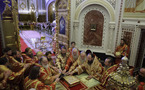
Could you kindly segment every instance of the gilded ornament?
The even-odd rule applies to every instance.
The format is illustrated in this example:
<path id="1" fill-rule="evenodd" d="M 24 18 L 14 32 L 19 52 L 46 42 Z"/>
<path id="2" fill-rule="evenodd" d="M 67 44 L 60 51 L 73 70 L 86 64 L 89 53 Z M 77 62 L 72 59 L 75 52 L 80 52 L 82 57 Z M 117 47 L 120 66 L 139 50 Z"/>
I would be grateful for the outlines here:
<path id="1" fill-rule="evenodd" d="M 121 90 L 129 90 L 134 86 L 136 85 L 136 78 L 135 78 L 132 76 L 130 76 L 129 69 L 128 65 L 127 64 L 128 59 L 126 56 L 122 58 L 122 62 L 120 63 L 118 69 L 117 67 L 117 71 L 111 74 L 110 74 L 109 78 L 110 77 L 108 81 L 108 86 L 110 90 L 114 89 Z"/>
<path id="2" fill-rule="evenodd" d="M 20 9 L 21 8 L 24 10 L 26 8 L 26 4 L 23 3 L 23 1 L 20 5 Z"/>

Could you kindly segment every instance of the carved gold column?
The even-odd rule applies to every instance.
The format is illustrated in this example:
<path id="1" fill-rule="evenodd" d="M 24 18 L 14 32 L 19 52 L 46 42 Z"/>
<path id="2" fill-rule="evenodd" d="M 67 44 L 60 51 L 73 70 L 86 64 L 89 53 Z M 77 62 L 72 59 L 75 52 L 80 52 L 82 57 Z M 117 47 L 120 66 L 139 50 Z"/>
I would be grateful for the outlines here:
<path id="1" fill-rule="evenodd" d="M 70 0 L 56 0 L 55 4 L 56 10 L 56 53 L 58 53 L 59 49 L 59 44 L 62 44 L 68 48 L 69 44 L 70 34 L 70 12 L 71 4 Z M 62 18 L 62 16 L 65 21 L 65 34 L 60 34 L 59 32 L 60 26 L 59 28 L 60 25 L 59 20 Z"/>
<path id="2" fill-rule="evenodd" d="M 68 0 L 68 6 L 69 4 L 68 9 L 68 36 L 67 34 L 68 38 L 68 46 L 69 48 L 69 43 L 70 39 L 69 41 L 70 37 L 70 21 L 71 9 L 71 0 Z"/>
<path id="3" fill-rule="evenodd" d="M 56 54 L 58 54 L 59 47 L 58 36 L 59 32 L 58 27 L 59 20 L 58 19 L 58 9 L 56 9 L 56 15 L 55 13 L 56 17 L 56 30 L 55 28 L 56 32 Z M 56 8 L 57 8 L 57 7 L 56 6 Z"/>
<path id="4" fill-rule="evenodd" d="M 13 49 L 18 49 L 18 46 L 19 48 L 17 41 L 18 43 L 17 36 L 18 36 L 17 33 L 15 20 L 14 16 L 15 18 L 14 14 L 15 16 L 15 12 L 12 12 L 11 7 L 8 6 L 9 3 L 11 3 L 7 0 L 5 0 L 4 3 L 6 4 L 4 12 L 2 14 L 3 21 L 2 19 L 3 34 L 2 32 L 4 40 L 5 43 L 3 47 L 11 47 Z M 15 6 L 13 3 L 13 0 L 12 2 L 12 8 L 16 7 Z"/>
<path id="5" fill-rule="evenodd" d="M 16 0 L 11 0 L 12 2 L 12 9 L 13 19 L 15 27 L 15 31 L 16 31 L 15 35 L 16 39 L 16 42 L 18 50 L 21 50 L 20 38 L 19 33 L 19 29 L 18 22 L 19 24 L 18 15 L 18 2 L 17 4 Z"/>

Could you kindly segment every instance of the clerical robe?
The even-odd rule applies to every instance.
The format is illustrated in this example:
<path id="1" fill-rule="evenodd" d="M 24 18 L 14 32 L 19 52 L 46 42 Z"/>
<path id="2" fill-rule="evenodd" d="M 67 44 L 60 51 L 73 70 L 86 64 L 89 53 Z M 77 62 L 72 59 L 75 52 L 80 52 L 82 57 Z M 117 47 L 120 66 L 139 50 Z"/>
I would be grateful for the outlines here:
<path id="1" fill-rule="evenodd" d="M 69 69 L 71 66 L 76 60 L 75 61 L 72 55 L 70 55 L 65 66 L 65 69 L 66 71 L 69 70 Z"/>
<path id="2" fill-rule="evenodd" d="M 68 52 L 69 56 L 70 55 L 72 54 L 73 48 L 69 48 L 67 52 Z M 79 49 L 77 47 L 78 51 L 78 54 L 80 54 Z"/>
<path id="3" fill-rule="evenodd" d="M 10 85 L 8 83 L 4 84 L 2 81 L 5 79 L 7 80 L 7 78 L 5 78 L 5 75 L 4 73 L 6 73 L 4 72 L 9 70 L 6 66 L 2 65 L 0 65 L 0 90 L 2 89 L 9 90 L 10 89 Z M 8 81 L 6 81 L 6 82 L 7 82 Z"/>
<path id="4" fill-rule="evenodd" d="M 125 45 L 121 46 L 120 45 L 116 48 L 115 53 L 118 52 L 122 53 L 121 54 L 121 56 L 125 56 L 128 57 L 129 53 L 129 49 L 128 45 L 124 44 Z"/>
<path id="5" fill-rule="evenodd" d="M 140 82 L 137 88 L 137 90 L 145 90 L 145 82 Z"/>
<path id="6" fill-rule="evenodd" d="M 74 71 L 74 72 L 78 72 L 76 73 L 80 74 L 85 71 L 90 75 L 94 77 L 92 78 L 98 79 L 96 80 L 100 80 L 101 77 L 100 76 L 103 72 L 103 68 L 101 63 L 99 62 L 97 57 L 95 55 L 95 57 L 92 64 L 90 65 L 88 64 L 88 60 L 83 64 L 82 65 L 77 67 Z"/>
<path id="7" fill-rule="evenodd" d="M 37 79 L 33 80 L 32 80 L 27 77 L 26 77 L 24 81 L 25 90 L 29 90 L 33 88 L 37 90 L 55 90 L 55 87 L 56 83 L 55 82 L 53 83 L 49 86 L 46 85 Z"/>
<path id="8" fill-rule="evenodd" d="M 69 72 L 73 72 L 71 71 L 75 70 L 75 68 L 79 66 L 80 65 L 81 65 L 86 61 L 81 61 L 81 57 L 79 55 L 79 57 L 72 65 L 69 70 Z"/>
<path id="9" fill-rule="evenodd" d="M 116 64 L 110 67 L 106 70 L 104 68 L 104 71 L 100 79 L 100 84 L 94 87 L 96 90 L 102 90 L 106 88 L 109 77 L 110 74 L 117 70 L 118 66 L 118 64 Z"/>
<path id="10" fill-rule="evenodd" d="M 124 44 L 125 45 L 121 46 L 120 45 L 116 48 L 115 53 L 115 55 L 117 51 L 118 52 L 121 54 L 120 56 L 124 57 L 122 56 L 124 56 L 128 57 L 129 53 L 129 49 L 128 45 Z M 115 63 L 118 64 L 121 62 L 121 57 L 119 58 L 117 57 L 116 56 Z"/>
<path id="11" fill-rule="evenodd" d="M 38 62 L 38 59 L 35 57 L 31 58 L 24 53 L 22 53 L 23 61 L 25 63 L 34 63 Z"/>
<path id="12" fill-rule="evenodd" d="M 61 54 L 58 54 L 56 61 L 56 65 L 59 69 L 64 70 L 65 68 L 65 66 L 69 55 L 68 52 L 64 58 Z"/>
<path id="13" fill-rule="evenodd" d="M 42 82 L 46 84 L 51 84 L 54 80 L 54 76 L 52 76 L 53 74 L 53 72 L 50 68 L 49 66 L 47 69 L 43 67 L 40 65 L 37 64 L 35 65 L 40 67 L 40 75 L 38 79 Z"/>
<path id="14" fill-rule="evenodd" d="M 48 64 L 54 66 L 55 66 L 55 65 L 52 58 L 51 57 L 48 61 Z"/>
<path id="15" fill-rule="evenodd" d="M 67 52 L 71 55 L 72 53 L 73 48 L 69 48 Z"/>
<path id="16" fill-rule="evenodd" d="M 25 63 L 21 63 L 19 62 L 15 59 L 13 58 L 15 57 L 10 56 L 8 57 L 9 61 L 8 59 L 9 67 L 13 72 L 17 72 L 21 70 L 23 68 L 24 64 Z"/>
<path id="17" fill-rule="evenodd" d="M 15 89 L 15 90 L 19 90 L 19 84 L 23 78 L 24 74 L 25 68 L 24 68 L 18 72 L 13 72 L 5 66 L 4 65 L 0 65 L 0 72 L 3 73 L 7 71 L 10 71 L 10 75 L 7 79 L 7 83 L 8 82 L 6 86 L 6 89 L 9 84 L 10 88 L 9 86 L 10 90 Z M 2 78 L 4 78 L 3 76 Z"/>

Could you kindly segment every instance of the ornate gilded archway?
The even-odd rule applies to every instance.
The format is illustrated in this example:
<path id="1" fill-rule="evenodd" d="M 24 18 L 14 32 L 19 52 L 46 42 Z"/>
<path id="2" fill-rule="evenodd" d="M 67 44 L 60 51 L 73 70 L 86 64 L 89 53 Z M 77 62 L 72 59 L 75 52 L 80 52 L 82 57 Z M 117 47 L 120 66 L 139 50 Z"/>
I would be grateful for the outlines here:
<path id="1" fill-rule="evenodd" d="M 56 51 L 57 49 L 56 53 L 58 53 L 59 47 L 62 45 L 66 46 L 68 49 L 69 44 L 69 40 L 70 36 L 69 37 L 70 29 L 70 0 L 56 0 L 55 7 L 56 5 Z"/>

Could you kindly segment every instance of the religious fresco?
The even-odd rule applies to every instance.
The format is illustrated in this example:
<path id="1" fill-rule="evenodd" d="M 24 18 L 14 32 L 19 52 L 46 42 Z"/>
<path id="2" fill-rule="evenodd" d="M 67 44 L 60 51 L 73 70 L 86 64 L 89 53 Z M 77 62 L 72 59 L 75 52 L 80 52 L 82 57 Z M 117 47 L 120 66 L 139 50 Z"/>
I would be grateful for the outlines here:
<path id="1" fill-rule="evenodd" d="M 61 17 L 59 23 L 59 28 L 60 26 L 59 31 L 60 34 L 64 34 L 65 36 L 65 21 L 63 17 Z"/>
<path id="2" fill-rule="evenodd" d="M 135 18 L 145 18 L 145 0 L 126 0 L 125 3 L 124 13 L 124 17 Z"/>

